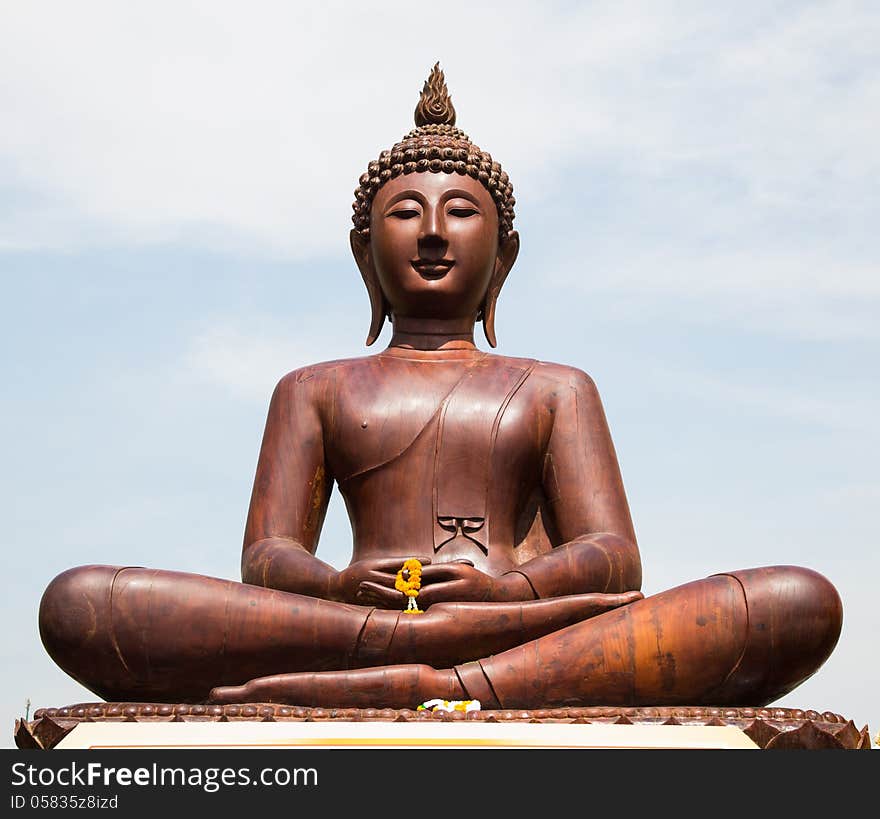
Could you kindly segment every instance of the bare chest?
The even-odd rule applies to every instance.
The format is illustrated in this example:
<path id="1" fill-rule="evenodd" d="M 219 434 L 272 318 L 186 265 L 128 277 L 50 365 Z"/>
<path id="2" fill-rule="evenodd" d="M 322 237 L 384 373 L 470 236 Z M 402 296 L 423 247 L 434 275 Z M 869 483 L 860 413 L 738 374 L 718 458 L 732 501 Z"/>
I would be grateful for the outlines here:
<path id="1" fill-rule="evenodd" d="M 506 463 L 510 464 L 541 449 L 528 401 L 528 391 L 521 389 L 528 375 L 527 367 L 505 369 L 478 367 L 459 362 L 432 364 L 395 360 L 378 364 L 369 375 L 338 379 L 325 444 L 325 453 L 333 474 L 340 483 L 365 472 L 393 462 L 416 445 L 427 455 L 435 455 L 439 461 L 448 460 L 453 471 L 463 469 L 466 463 L 487 463 L 493 451 Z"/>

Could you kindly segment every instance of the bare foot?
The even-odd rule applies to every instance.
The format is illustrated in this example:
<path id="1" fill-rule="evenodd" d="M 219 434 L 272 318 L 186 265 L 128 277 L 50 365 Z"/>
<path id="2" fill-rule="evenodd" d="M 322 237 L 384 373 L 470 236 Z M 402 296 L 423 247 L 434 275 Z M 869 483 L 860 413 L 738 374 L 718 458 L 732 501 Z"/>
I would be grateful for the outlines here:
<path id="1" fill-rule="evenodd" d="M 453 670 L 439 670 L 426 665 L 411 664 L 356 670 L 295 673 L 269 676 L 255 679 L 242 686 L 215 687 L 210 693 L 209 702 L 219 704 L 250 702 L 280 703 L 317 707 L 415 708 L 418 704 L 432 698 L 461 699 L 464 693 Z"/>

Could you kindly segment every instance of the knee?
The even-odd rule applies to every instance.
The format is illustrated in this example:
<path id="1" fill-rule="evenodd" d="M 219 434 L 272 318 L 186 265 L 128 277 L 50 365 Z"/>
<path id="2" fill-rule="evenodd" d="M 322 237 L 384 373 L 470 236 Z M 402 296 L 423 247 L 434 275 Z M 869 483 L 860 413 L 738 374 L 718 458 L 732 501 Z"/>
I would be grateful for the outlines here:
<path id="1" fill-rule="evenodd" d="M 837 590 L 827 578 L 813 570 L 795 566 L 773 566 L 728 573 L 739 581 L 744 592 L 748 622 L 747 644 L 736 677 L 748 677 L 759 684 L 764 699 L 769 703 L 795 688 L 815 673 L 834 650 L 840 635 L 843 619 L 843 606 Z"/>
<path id="2" fill-rule="evenodd" d="M 830 643 L 829 653 L 838 639 L 842 625 L 843 610 L 840 596 L 831 582 L 821 574 L 811 569 L 795 566 L 772 566 L 763 568 L 740 571 L 729 573 L 741 583 L 745 594 L 750 616 L 757 615 L 756 625 L 763 625 L 792 634 L 796 633 L 809 642 Z"/>
<path id="3" fill-rule="evenodd" d="M 107 618 L 110 595 L 113 579 L 119 568 L 110 566 L 91 565 L 73 568 L 62 572 L 50 582 L 42 596 L 39 608 L 39 628 L 42 641 L 46 649 L 56 662 L 64 660 L 100 635 Z"/>

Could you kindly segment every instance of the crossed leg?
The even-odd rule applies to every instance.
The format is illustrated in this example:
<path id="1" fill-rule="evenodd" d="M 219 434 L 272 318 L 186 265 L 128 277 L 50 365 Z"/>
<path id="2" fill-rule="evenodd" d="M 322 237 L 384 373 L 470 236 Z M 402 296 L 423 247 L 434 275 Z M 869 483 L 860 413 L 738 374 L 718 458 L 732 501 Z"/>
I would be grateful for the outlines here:
<path id="1" fill-rule="evenodd" d="M 68 673 L 103 699 L 196 702 L 262 701 L 325 706 L 411 707 L 429 698 L 478 698 L 485 707 L 524 707 L 576 705 L 766 704 L 783 695 L 815 673 L 837 644 L 843 612 L 837 591 L 824 577 L 808 569 L 782 565 L 713 576 L 642 599 L 638 592 L 615 596 L 583 595 L 512 604 L 437 604 L 420 616 L 343 604 L 195 574 L 93 565 L 60 574 L 45 591 L 40 609 L 40 634 L 51 657 Z"/>
<path id="2" fill-rule="evenodd" d="M 219 687 L 210 694 L 213 702 L 281 702 L 313 706 L 410 708 L 430 698 L 479 699 L 483 708 L 520 708 L 577 705 L 764 705 L 782 696 L 815 673 L 836 646 L 842 622 L 842 604 L 834 587 L 817 572 L 797 567 L 781 566 L 733 572 L 696 581 L 578 622 L 492 656 L 442 669 L 418 663 L 355 670 L 273 675 L 234 687 Z"/>

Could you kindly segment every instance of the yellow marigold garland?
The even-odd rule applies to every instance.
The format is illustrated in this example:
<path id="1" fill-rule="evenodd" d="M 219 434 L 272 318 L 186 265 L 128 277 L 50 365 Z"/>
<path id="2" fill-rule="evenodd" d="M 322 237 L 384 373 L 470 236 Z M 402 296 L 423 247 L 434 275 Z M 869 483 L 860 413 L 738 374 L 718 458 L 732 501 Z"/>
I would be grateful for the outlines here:
<path id="1" fill-rule="evenodd" d="M 456 700 L 432 699 L 417 706 L 416 710 L 445 711 L 450 712 L 455 711 L 468 712 L 481 710 L 481 704 L 479 700 Z"/>
<path id="2" fill-rule="evenodd" d="M 413 558 L 406 560 L 396 575 L 395 588 L 404 594 L 409 599 L 404 613 L 410 614 L 423 613 L 418 607 L 415 599 L 418 595 L 421 584 L 421 575 L 422 563 L 417 559 Z"/>

